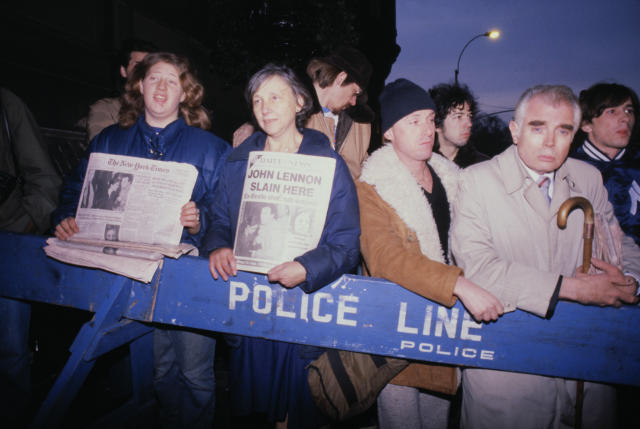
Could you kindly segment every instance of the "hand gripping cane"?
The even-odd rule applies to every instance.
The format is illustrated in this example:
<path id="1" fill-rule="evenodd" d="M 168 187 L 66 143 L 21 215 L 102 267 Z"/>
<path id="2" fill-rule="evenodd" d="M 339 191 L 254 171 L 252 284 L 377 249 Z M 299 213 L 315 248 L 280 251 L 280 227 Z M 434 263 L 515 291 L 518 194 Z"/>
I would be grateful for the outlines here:
<path id="1" fill-rule="evenodd" d="M 580 207 L 584 212 L 584 221 L 583 238 L 584 242 L 581 272 L 586 274 L 591 264 L 591 258 L 594 229 L 594 214 L 592 205 L 588 200 L 582 197 L 573 197 L 568 199 L 560 206 L 557 217 L 557 224 L 560 229 L 565 229 L 569 213 L 576 207 Z M 581 429 L 584 388 L 584 383 L 581 379 L 577 381 L 576 392 L 575 420 L 574 428 Z"/>

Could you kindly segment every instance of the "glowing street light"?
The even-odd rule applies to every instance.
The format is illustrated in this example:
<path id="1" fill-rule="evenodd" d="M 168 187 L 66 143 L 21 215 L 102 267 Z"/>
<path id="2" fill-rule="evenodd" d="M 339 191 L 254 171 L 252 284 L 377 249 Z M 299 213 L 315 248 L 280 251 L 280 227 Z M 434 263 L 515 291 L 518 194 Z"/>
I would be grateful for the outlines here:
<path id="1" fill-rule="evenodd" d="M 500 37 L 500 31 L 496 30 L 492 30 L 487 32 L 479 34 L 470 39 L 464 46 L 460 53 L 457 61 L 457 65 L 455 71 L 455 85 L 459 85 L 458 79 L 460 60 L 465 50 L 470 43 L 477 39 L 481 37 L 487 37 L 494 40 Z"/>

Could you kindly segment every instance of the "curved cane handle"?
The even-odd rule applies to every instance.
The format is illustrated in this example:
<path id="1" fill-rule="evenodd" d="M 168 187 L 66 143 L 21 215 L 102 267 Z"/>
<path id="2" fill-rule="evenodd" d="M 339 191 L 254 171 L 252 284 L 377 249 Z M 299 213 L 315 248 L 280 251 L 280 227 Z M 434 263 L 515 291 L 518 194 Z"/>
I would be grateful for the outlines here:
<path id="1" fill-rule="evenodd" d="M 579 207 L 584 211 L 584 225 L 583 236 L 584 242 L 582 272 L 587 273 L 591 263 L 591 259 L 594 225 L 594 214 L 592 204 L 586 199 L 582 197 L 573 197 L 568 199 L 560 206 L 557 217 L 557 224 L 559 228 L 563 229 L 566 227 L 568 215 L 574 208 Z"/>

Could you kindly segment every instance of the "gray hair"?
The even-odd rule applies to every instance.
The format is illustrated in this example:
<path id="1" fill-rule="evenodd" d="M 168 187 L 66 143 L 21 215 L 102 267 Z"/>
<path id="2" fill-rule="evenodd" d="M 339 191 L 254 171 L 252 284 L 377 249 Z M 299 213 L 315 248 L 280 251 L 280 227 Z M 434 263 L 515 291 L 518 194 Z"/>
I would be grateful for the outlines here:
<path id="1" fill-rule="evenodd" d="M 573 108 L 574 116 L 574 133 L 579 129 L 581 117 L 581 111 L 578 99 L 570 88 L 564 85 L 537 85 L 526 90 L 520 97 L 516 105 L 513 120 L 518 126 L 519 134 L 522 130 L 522 123 L 530 100 L 534 97 L 539 96 L 554 106 L 563 103 L 569 104 Z"/>
<path id="2" fill-rule="evenodd" d="M 296 126 L 302 129 L 313 109 L 313 99 L 309 91 L 296 75 L 292 69 L 286 66 L 269 63 L 253 75 L 250 79 L 245 90 L 245 98 L 253 117 L 255 123 L 255 115 L 253 115 L 253 97 L 258 89 L 266 80 L 275 75 L 283 79 L 289 86 L 292 90 L 295 98 L 301 97 L 303 101 L 300 112 L 296 112 Z"/>

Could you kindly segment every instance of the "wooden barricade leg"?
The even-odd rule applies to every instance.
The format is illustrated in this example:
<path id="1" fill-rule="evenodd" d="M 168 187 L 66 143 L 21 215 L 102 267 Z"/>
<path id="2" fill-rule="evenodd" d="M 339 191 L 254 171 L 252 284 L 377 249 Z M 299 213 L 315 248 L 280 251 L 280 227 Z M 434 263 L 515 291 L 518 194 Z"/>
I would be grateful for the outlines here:
<path id="1" fill-rule="evenodd" d="M 71 355 L 39 410 L 31 426 L 35 428 L 44 427 L 54 427 L 58 426 L 93 366 L 97 357 L 115 348 L 103 344 L 109 342 L 104 340 L 119 337 L 113 326 L 118 324 L 127 305 L 131 281 L 123 281 L 113 285 L 113 293 L 103 302 L 99 306 L 93 319 L 84 325 L 76 337 L 70 349 Z M 128 328 L 123 330 L 129 336 L 132 330 Z"/>

